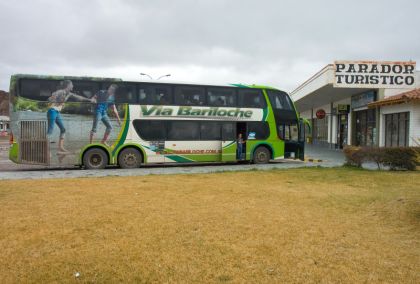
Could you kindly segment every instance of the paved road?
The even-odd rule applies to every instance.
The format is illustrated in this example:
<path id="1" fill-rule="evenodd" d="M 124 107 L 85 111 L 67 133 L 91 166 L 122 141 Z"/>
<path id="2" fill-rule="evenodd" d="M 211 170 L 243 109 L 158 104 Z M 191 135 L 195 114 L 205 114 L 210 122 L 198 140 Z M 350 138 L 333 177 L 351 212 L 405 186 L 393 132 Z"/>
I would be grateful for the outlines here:
<path id="1" fill-rule="evenodd" d="M 0 180 L 11 179 L 32 179 L 55 178 L 92 177 L 117 176 L 138 176 L 156 174 L 156 175 L 165 174 L 178 174 L 207 173 L 227 171 L 267 170 L 276 169 L 282 169 L 304 167 L 314 167 L 316 166 L 329 167 L 341 166 L 344 162 L 343 152 L 315 147 L 307 147 L 307 159 L 322 160 L 322 162 L 315 162 L 292 160 L 284 160 L 263 165 L 258 165 L 246 163 L 244 164 L 232 164 L 180 165 L 160 165 L 148 166 L 137 169 L 128 169 L 110 168 L 103 170 L 82 170 L 78 168 L 58 168 L 46 170 L 45 167 L 39 166 L 17 165 L 7 159 L 7 144 L 0 142 Z"/>

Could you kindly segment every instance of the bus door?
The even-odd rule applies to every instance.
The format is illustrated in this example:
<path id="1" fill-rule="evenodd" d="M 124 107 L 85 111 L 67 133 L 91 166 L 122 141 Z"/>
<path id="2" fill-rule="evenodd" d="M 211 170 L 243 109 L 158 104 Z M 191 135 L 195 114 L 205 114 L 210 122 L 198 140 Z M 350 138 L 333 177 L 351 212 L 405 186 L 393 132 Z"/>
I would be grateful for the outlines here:
<path id="1" fill-rule="evenodd" d="M 304 160 L 304 154 L 305 132 L 305 123 L 301 118 L 298 123 L 300 124 L 283 125 L 284 129 L 285 149 L 285 158 L 292 158 L 297 159 Z"/>
<path id="2" fill-rule="evenodd" d="M 236 151 L 237 147 L 236 142 L 236 124 L 233 122 L 223 122 L 222 125 L 221 132 L 222 130 L 221 151 L 221 161 L 226 162 L 232 161 L 236 161 Z"/>

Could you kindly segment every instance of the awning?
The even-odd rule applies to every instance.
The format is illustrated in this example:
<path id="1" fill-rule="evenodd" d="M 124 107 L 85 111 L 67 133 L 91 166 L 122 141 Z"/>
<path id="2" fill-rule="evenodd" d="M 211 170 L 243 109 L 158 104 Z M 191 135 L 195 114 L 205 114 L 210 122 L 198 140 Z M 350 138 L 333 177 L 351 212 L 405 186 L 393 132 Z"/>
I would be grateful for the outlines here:
<path id="1" fill-rule="evenodd" d="M 391 96 L 381 100 L 370 103 L 368 105 L 369 108 L 374 108 L 380 106 L 394 105 L 397 104 L 408 103 L 414 101 L 420 101 L 420 89 L 413 89 L 415 90 L 408 91 L 397 95 Z"/>

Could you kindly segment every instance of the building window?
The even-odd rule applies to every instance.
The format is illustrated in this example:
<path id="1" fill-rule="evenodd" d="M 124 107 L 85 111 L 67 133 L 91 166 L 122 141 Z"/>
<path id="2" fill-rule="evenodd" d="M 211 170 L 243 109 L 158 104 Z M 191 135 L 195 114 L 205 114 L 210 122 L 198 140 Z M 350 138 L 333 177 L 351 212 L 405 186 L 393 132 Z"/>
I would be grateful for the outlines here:
<path id="1" fill-rule="evenodd" d="M 355 130 L 355 146 L 374 146 L 375 144 L 377 132 L 376 129 L 376 113 L 375 109 L 371 109 L 367 110 L 354 112 L 355 116 L 356 125 Z"/>
<path id="2" fill-rule="evenodd" d="M 403 147 L 409 145 L 409 112 L 402 112 L 404 113 L 385 114 L 385 147 L 396 147 L 400 146 Z"/>

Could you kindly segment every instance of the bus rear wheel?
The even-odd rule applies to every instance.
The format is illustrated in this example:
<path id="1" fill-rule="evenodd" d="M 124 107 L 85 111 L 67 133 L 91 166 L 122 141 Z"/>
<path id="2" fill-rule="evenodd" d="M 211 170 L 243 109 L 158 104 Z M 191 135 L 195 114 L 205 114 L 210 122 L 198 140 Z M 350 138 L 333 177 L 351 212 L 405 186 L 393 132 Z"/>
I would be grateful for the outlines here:
<path id="1" fill-rule="evenodd" d="M 88 169 L 104 169 L 108 163 L 108 157 L 106 153 L 103 149 L 97 148 L 92 148 L 88 150 L 87 150 L 83 156 L 83 165 Z"/>
<path id="2" fill-rule="evenodd" d="M 126 148 L 121 151 L 118 156 L 118 163 L 120 167 L 125 169 L 138 168 L 140 167 L 142 160 L 142 156 L 140 152 L 136 149 L 132 148 Z"/>
<path id="3" fill-rule="evenodd" d="M 253 158 L 253 162 L 256 164 L 265 164 L 269 162 L 270 158 L 270 151 L 265 147 L 258 147 L 254 152 Z"/>

